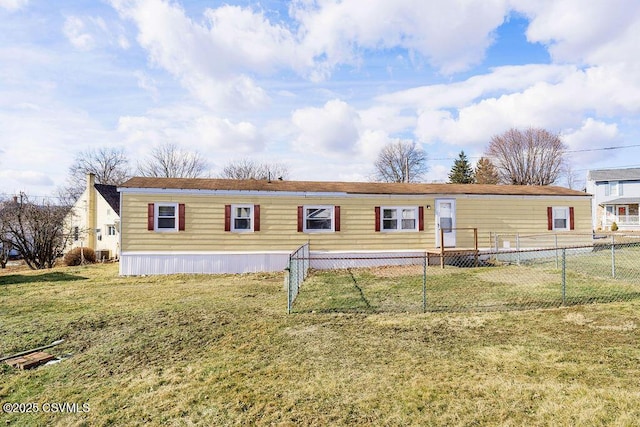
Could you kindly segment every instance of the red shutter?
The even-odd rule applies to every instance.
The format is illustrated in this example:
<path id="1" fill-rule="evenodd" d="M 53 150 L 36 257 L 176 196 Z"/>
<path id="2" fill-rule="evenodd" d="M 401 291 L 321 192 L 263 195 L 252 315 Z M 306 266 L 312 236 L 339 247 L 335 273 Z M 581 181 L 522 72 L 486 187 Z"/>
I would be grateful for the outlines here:
<path id="1" fill-rule="evenodd" d="M 231 205 L 225 205 L 224 218 L 224 222 L 225 232 L 227 232 L 231 231 Z"/>
<path id="2" fill-rule="evenodd" d="M 377 206 L 375 208 L 375 230 L 376 232 L 380 232 L 380 208 L 381 207 Z"/>
<path id="3" fill-rule="evenodd" d="M 178 230 L 180 231 L 184 231 L 185 229 L 185 204 L 180 203 L 178 207 L 179 207 L 178 212 Z"/>
<path id="4" fill-rule="evenodd" d="M 298 206 L 297 211 L 297 231 L 299 232 L 303 232 L 303 206 Z"/>
<path id="5" fill-rule="evenodd" d="M 547 207 L 547 216 L 548 226 L 548 230 L 553 230 L 553 208 L 551 207 Z"/>
<path id="6" fill-rule="evenodd" d="M 334 206 L 334 231 L 339 232 L 340 230 L 340 219 L 341 221 L 340 212 L 340 206 Z"/>
<path id="7" fill-rule="evenodd" d="M 254 205 L 254 232 L 256 232 L 260 231 L 260 205 Z"/>
<path id="8" fill-rule="evenodd" d="M 418 213 L 418 225 L 419 231 L 424 231 L 424 208 L 423 206 L 419 206 Z"/>
<path id="9" fill-rule="evenodd" d="M 148 230 L 153 232 L 154 228 L 154 204 L 149 202 L 148 207 Z"/>
<path id="10" fill-rule="evenodd" d="M 574 230 L 575 227 L 574 222 L 574 207 L 569 207 L 569 220 L 570 230 Z"/>

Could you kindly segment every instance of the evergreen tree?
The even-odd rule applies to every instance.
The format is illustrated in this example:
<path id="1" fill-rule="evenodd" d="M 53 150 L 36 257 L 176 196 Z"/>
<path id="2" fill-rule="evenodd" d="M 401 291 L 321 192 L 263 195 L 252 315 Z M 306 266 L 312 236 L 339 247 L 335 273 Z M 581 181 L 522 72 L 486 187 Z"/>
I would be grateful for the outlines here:
<path id="1" fill-rule="evenodd" d="M 475 173 L 475 179 L 477 184 L 499 184 L 499 175 L 497 170 L 491 161 L 491 160 L 485 157 L 481 157 L 476 166 Z"/>
<path id="2" fill-rule="evenodd" d="M 448 176 L 450 183 L 463 184 L 469 184 L 475 182 L 473 170 L 464 152 L 465 151 L 461 151 L 457 160 L 455 160 L 454 164 Z"/>

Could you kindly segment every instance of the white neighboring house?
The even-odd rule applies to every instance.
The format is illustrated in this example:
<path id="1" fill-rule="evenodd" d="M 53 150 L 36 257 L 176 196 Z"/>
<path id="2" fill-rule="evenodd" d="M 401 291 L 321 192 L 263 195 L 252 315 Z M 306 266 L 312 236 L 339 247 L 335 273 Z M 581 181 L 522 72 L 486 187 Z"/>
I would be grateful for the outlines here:
<path id="1" fill-rule="evenodd" d="M 73 206 L 67 218 L 72 231 L 71 240 L 65 252 L 73 248 L 82 246 L 94 249 L 97 259 L 118 259 L 120 254 L 119 232 L 120 224 L 120 203 L 119 194 L 116 186 L 99 184 L 95 184 L 95 177 L 92 173 L 87 178 L 87 187 Z"/>
<path id="2" fill-rule="evenodd" d="M 586 192 L 592 194 L 594 198 L 592 205 L 593 230 L 611 230 L 611 225 L 615 222 L 620 230 L 640 230 L 639 210 L 640 198 L 640 168 L 590 170 L 587 175 Z"/>

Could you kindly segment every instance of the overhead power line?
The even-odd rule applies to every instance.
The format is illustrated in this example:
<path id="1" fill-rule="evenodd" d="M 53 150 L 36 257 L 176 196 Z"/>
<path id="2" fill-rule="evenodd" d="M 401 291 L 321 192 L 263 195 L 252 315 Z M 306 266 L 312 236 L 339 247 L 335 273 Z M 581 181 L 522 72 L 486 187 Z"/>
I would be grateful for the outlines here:
<path id="1" fill-rule="evenodd" d="M 596 151 L 605 151 L 622 149 L 627 148 L 635 148 L 640 147 L 640 144 L 631 144 L 633 145 L 628 145 L 605 147 L 589 149 L 569 150 L 565 151 L 565 153 L 593 152 Z M 427 158 L 428 161 L 455 160 L 458 158 L 456 157 L 447 157 L 445 158 Z M 478 159 L 482 156 L 468 156 L 468 158 L 473 159 Z"/>
<path id="2" fill-rule="evenodd" d="M 634 145 L 616 146 L 606 147 L 590 149 L 572 150 L 568 150 L 565 152 L 569 153 L 586 152 L 599 151 L 614 150 L 626 148 L 640 147 L 640 144 L 632 144 Z"/>

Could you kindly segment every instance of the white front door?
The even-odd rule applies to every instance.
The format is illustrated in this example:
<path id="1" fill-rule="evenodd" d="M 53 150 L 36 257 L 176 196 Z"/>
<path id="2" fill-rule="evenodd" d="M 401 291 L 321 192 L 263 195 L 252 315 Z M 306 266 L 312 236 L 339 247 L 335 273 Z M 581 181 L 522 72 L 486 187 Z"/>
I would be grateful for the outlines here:
<path id="1" fill-rule="evenodd" d="M 440 236 L 441 238 L 441 230 L 443 231 L 444 241 L 444 247 L 456 247 L 456 236 L 455 199 L 436 199 L 435 203 L 436 213 L 435 217 L 436 221 L 435 227 L 436 233 L 436 247 L 441 247 Z"/>

